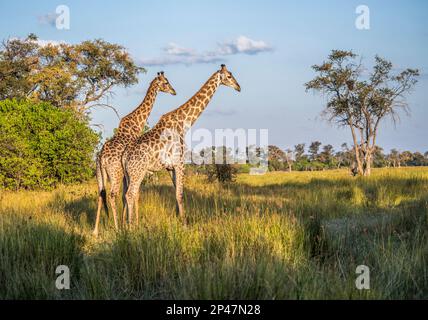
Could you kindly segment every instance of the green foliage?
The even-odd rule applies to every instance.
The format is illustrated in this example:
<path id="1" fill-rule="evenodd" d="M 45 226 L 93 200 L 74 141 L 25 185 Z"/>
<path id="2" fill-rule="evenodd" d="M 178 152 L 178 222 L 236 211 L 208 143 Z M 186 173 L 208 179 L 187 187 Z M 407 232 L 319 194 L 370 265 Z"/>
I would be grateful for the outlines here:
<path id="1" fill-rule="evenodd" d="M 5 41 L 0 49 L 0 100 L 17 98 L 22 99 L 30 99 L 35 102 L 46 101 L 57 107 L 69 107 L 83 114 L 87 113 L 92 108 L 97 106 L 104 107 L 113 107 L 99 101 L 110 93 L 112 88 L 116 86 L 122 86 L 127 87 L 138 82 L 137 74 L 146 70 L 137 66 L 130 56 L 122 46 L 110 43 L 100 39 L 75 44 L 61 43 L 41 44 L 35 35 L 31 35 L 24 39 L 10 39 Z"/>
<path id="2" fill-rule="evenodd" d="M 205 161 L 202 167 L 202 171 L 206 176 L 208 181 L 211 182 L 217 181 L 221 183 L 230 183 L 235 181 L 236 176 L 238 169 L 236 165 L 232 164 L 233 162 L 232 150 L 224 146 L 220 147 L 216 147 L 212 146 L 211 148 L 207 148 L 201 151 L 200 155 Z"/>
<path id="3" fill-rule="evenodd" d="M 0 187 L 8 189 L 19 189 L 46 188 L 51 187 L 58 183 L 70 183 L 84 181 L 93 176 L 93 161 L 94 151 L 99 141 L 99 135 L 90 129 L 87 122 L 77 117 L 73 111 L 59 109 L 47 103 L 33 103 L 28 101 L 6 100 L 0 102 Z"/>
<path id="4" fill-rule="evenodd" d="M 252 166 L 249 164 L 242 164 L 240 165 L 236 165 L 237 173 L 240 174 L 249 174 L 251 170 Z"/>
<path id="5" fill-rule="evenodd" d="M 205 171 L 208 181 L 211 182 L 217 181 L 221 183 L 227 183 L 234 182 L 236 177 L 237 169 L 234 165 L 225 163 L 221 164 L 214 164 L 206 166 L 206 171 Z"/>

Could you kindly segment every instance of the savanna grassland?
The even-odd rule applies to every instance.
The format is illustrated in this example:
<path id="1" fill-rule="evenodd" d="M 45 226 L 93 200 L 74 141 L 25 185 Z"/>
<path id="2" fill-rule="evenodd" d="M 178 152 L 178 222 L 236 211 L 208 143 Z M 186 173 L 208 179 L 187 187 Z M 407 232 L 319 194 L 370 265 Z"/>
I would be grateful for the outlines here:
<path id="1" fill-rule="evenodd" d="M 251 299 L 415 299 L 428 298 L 428 168 L 403 168 L 399 169 L 377 169 L 370 178 L 351 178 L 346 170 L 317 172 L 271 173 L 261 176 L 240 175 L 235 183 L 227 185 L 207 184 L 202 176 L 187 177 L 185 196 L 188 222 L 185 226 L 175 216 L 173 187 L 165 176 L 156 183 L 147 183 L 142 188 L 139 228 L 115 233 L 111 216 L 104 219 L 99 238 L 92 237 L 97 194 L 95 181 L 82 185 L 60 187 L 52 191 L 2 192 L 0 204 L 0 298 L 35 299 Z M 57 265 L 68 265 L 71 271 L 71 289 L 59 291 L 55 287 Z M 357 290 L 355 286 L 357 265 L 370 266 L 370 290 Z"/>

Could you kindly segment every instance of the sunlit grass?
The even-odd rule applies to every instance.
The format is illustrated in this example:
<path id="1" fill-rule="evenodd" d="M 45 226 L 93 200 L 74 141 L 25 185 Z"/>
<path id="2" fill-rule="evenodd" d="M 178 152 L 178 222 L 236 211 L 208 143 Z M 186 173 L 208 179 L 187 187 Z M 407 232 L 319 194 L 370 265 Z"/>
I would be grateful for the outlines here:
<path id="1" fill-rule="evenodd" d="M 60 187 L 51 192 L 1 192 L 0 198 L 0 298 L 73 299 L 126 298 L 243 299 L 312 299 L 428 298 L 428 168 L 375 169 L 373 176 L 365 179 L 351 177 L 343 170 L 317 172 L 269 173 L 263 176 L 240 175 L 236 183 L 228 185 L 208 184 L 203 177 L 194 176 L 186 178 L 185 205 L 188 223 L 183 225 L 175 216 L 173 187 L 164 175 L 157 184 L 147 184 L 142 187 L 140 211 L 141 222 L 139 227 L 129 231 L 114 232 L 112 217 L 103 217 L 100 236 L 96 239 L 91 235 L 96 207 L 96 185 L 94 181 L 83 185 Z M 355 267 L 362 264 L 371 267 L 371 291 L 360 291 L 355 288 Z M 71 290 L 60 291 L 55 288 L 55 268 L 62 263 L 71 269 Z"/>

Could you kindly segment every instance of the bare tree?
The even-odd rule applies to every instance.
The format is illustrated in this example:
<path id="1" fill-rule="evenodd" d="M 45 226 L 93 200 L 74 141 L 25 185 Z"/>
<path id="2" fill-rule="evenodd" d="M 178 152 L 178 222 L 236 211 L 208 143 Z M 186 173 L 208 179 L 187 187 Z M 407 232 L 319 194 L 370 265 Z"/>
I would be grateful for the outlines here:
<path id="1" fill-rule="evenodd" d="M 285 159 L 287 163 L 289 173 L 290 172 L 292 172 L 292 165 L 294 161 L 294 152 L 290 149 L 289 148 L 285 150 L 285 154 L 286 158 Z"/>
<path id="2" fill-rule="evenodd" d="M 398 113 L 400 109 L 408 111 L 408 105 L 405 98 L 417 82 L 416 78 L 420 75 L 417 69 L 406 69 L 394 75 L 392 63 L 378 56 L 375 59 L 375 65 L 371 73 L 367 75 L 358 56 L 351 51 L 333 50 L 324 64 L 312 66 L 318 75 L 312 80 L 305 84 L 306 90 L 322 93 L 328 100 L 323 113 L 327 120 L 340 126 L 345 126 L 350 128 L 353 140 L 356 165 L 359 175 L 370 176 L 373 156 L 375 150 L 379 127 L 382 120 L 388 117 L 392 118 L 394 122 L 398 119 Z"/>

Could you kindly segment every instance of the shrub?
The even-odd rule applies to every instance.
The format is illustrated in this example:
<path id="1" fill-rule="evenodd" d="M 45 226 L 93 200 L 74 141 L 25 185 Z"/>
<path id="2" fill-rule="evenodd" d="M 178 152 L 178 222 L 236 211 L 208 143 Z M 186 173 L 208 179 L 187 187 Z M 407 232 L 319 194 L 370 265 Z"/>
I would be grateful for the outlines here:
<path id="1" fill-rule="evenodd" d="M 217 164 L 207 165 L 205 171 L 208 181 L 211 182 L 217 181 L 221 183 L 227 183 L 234 182 L 236 178 L 237 170 L 235 166 L 231 164 L 227 164 L 225 163 L 223 164 Z"/>
<path id="2" fill-rule="evenodd" d="M 0 187 L 8 189 L 18 189 L 49 188 L 58 183 L 70 183 L 84 181 L 93 176 L 94 151 L 99 141 L 99 136 L 89 126 L 87 120 L 77 116 L 73 111 L 56 108 L 47 103 L 33 103 L 26 101 L 19 101 L 15 100 L 0 101 Z"/>

